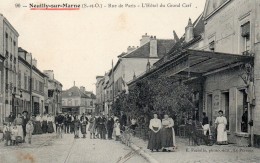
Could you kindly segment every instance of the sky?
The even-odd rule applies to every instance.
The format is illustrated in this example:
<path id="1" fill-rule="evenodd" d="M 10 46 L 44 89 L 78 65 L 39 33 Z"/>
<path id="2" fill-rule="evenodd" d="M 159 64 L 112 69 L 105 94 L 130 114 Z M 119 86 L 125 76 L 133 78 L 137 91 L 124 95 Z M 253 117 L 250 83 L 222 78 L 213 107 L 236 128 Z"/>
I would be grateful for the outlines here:
<path id="1" fill-rule="evenodd" d="M 63 90 L 67 89 L 73 86 L 74 80 L 77 86 L 85 86 L 86 90 L 95 92 L 95 88 L 96 76 L 103 75 L 112 68 L 112 59 L 115 64 L 119 55 L 126 50 L 128 46 L 139 46 L 141 37 L 145 33 L 155 36 L 160 39 L 168 39 L 173 38 L 173 29 L 180 38 L 183 34 L 189 18 L 194 22 L 199 15 L 203 12 L 206 0 L 102 0 L 7 0 L 0 0 L 0 11 L 9 21 L 19 34 L 18 42 L 18 46 L 32 53 L 33 57 L 38 61 L 37 65 L 40 70 L 53 70 L 55 78 L 63 84 Z M 143 8 L 90 8 L 73 11 L 35 11 L 25 7 L 17 8 L 15 6 L 18 2 L 22 6 L 29 6 L 30 3 L 39 4 L 43 3 L 50 4 L 61 4 L 65 3 L 74 4 L 93 4 L 98 3 L 103 5 L 114 4 L 128 4 L 141 5 L 141 3 L 176 4 L 191 4 L 191 7 L 187 7 Z"/>

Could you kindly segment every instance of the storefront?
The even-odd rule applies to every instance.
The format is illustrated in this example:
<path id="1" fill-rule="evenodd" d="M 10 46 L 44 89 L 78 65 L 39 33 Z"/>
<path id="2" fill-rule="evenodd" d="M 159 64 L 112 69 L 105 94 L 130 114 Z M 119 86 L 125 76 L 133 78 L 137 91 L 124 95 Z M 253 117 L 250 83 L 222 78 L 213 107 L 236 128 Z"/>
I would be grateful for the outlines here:
<path id="1" fill-rule="evenodd" d="M 79 115 L 80 113 L 80 107 L 78 106 L 63 106 L 62 109 L 62 113 L 67 113 L 75 115 Z"/>

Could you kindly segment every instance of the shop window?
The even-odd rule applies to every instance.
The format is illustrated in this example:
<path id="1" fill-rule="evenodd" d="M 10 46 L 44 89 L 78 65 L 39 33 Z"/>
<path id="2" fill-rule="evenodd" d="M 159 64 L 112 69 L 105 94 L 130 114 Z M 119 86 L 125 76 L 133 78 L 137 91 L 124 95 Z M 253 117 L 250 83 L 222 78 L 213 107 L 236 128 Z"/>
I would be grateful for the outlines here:
<path id="1" fill-rule="evenodd" d="M 222 92 L 221 103 L 224 113 L 224 117 L 225 116 L 227 120 L 227 124 L 226 129 L 229 130 L 229 92 L 224 92 L 223 94 Z"/>
<path id="2" fill-rule="evenodd" d="M 242 44 L 241 48 L 242 46 L 243 50 L 242 48 L 242 54 L 245 55 L 249 55 L 249 50 L 251 49 L 250 36 L 250 22 L 248 22 L 244 24 L 241 27 Z"/>
<path id="3" fill-rule="evenodd" d="M 237 132 L 243 132 L 247 133 L 248 131 L 248 118 L 247 105 L 248 103 L 246 102 L 247 98 L 247 95 L 245 89 L 243 89 L 238 91 L 237 100 L 237 118 L 236 116 L 237 120 Z"/>

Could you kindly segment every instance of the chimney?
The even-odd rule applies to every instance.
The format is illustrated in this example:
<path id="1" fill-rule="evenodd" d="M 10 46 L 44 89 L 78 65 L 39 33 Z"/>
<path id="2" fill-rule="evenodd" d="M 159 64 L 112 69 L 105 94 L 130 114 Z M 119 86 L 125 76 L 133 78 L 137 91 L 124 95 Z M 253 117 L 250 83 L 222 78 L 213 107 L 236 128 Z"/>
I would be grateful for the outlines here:
<path id="1" fill-rule="evenodd" d="M 151 36 L 150 45 L 150 57 L 158 57 L 157 52 L 157 41 L 156 36 L 152 37 L 154 36 Z"/>
<path id="2" fill-rule="evenodd" d="M 26 53 L 25 59 L 30 65 L 31 61 L 32 55 L 31 53 Z"/>
<path id="3" fill-rule="evenodd" d="M 128 54 L 135 50 L 136 49 L 135 46 L 130 47 L 132 46 L 128 46 L 127 51 Z"/>
<path id="4" fill-rule="evenodd" d="M 80 87 L 80 91 L 84 93 L 85 91 L 85 87 L 81 86 Z"/>
<path id="5" fill-rule="evenodd" d="M 33 66 L 37 68 L 37 60 L 34 58 L 33 57 L 32 64 Z"/>
<path id="6" fill-rule="evenodd" d="M 140 46 L 142 46 L 150 41 L 150 37 L 149 34 L 148 36 L 146 32 L 144 36 L 143 34 L 141 41 L 140 39 Z"/>
<path id="7" fill-rule="evenodd" d="M 54 74 L 53 70 L 44 70 L 43 73 L 47 76 L 49 76 L 47 77 L 51 80 L 54 80 Z"/>
<path id="8" fill-rule="evenodd" d="M 190 41 L 194 38 L 194 34 L 193 30 L 194 28 L 190 18 L 189 19 L 188 24 L 185 28 L 185 42 L 189 42 Z"/>

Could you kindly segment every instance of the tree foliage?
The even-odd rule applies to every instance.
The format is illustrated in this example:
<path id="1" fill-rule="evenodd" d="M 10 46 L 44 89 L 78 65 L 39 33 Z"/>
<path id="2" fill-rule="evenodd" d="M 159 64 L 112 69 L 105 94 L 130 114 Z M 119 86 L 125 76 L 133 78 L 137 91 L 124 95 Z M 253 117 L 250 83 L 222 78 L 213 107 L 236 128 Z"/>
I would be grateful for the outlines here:
<path id="1" fill-rule="evenodd" d="M 141 118 L 146 127 L 151 117 L 153 112 L 157 112 L 159 115 L 165 112 L 171 115 L 177 115 L 181 112 L 185 112 L 190 111 L 194 108 L 192 101 L 192 90 L 186 85 L 181 82 L 177 81 L 172 78 L 166 77 L 162 77 L 154 79 L 146 79 L 136 82 L 135 85 L 131 86 L 128 93 L 123 92 L 116 101 L 114 107 L 114 112 L 123 111 L 129 116 L 132 117 Z"/>

